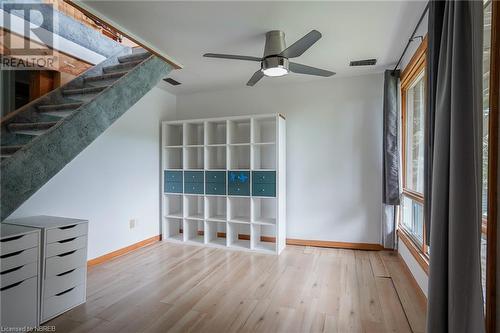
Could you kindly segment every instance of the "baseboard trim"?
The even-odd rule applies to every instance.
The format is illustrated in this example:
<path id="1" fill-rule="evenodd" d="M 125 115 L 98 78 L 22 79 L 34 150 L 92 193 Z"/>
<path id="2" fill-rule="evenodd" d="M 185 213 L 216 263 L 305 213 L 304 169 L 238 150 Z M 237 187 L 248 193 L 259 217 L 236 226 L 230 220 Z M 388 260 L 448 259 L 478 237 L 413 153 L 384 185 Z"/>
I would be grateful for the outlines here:
<path id="1" fill-rule="evenodd" d="M 338 242 L 332 241 L 311 240 L 297 239 L 291 239 L 287 238 L 286 243 L 288 245 L 310 246 L 315 247 L 336 248 L 345 249 L 360 250 L 377 251 L 384 250 L 383 246 L 379 244 L 363 243 Z M 87 265 L 90 267 L 106 262 L 123 255 L 145 246 L 152 244 L 161 240 L 161 236 L 157 235 L 152 237 L 117 250 L 93 259 L 87 261 Z M 275 237 L 265 236 L 261 236 L 261 241 L 266 242 L 275 242 Z M 239 233 L 238 238 L 244 240 L 249 240 L 251 236 Z M 218 237 L 226 237 L 225 233 L 218 232 Z"/>
<path id="2" fill-rule="evenodd" d="M 375 251 L 386 250 L 381 244 L 363 243 L 339 242 L 333 241 L 311 240 L 297 239 L 293 239 L 287 238 L 286 244 L 289 245 L 311 246 L 315 247 L 338 248 L 345 249 L 362 250 Z"/>
<path id="3" fill-rule="evenodd" d="M 96 258 L 87 261 L 87 266 L 94 266 L 111 260 L 115 258 L 123 255 L 138 249 L 145 246 L 152 244 L 161 240 L 161 236 L 157 235 L 152 237 L 133 244 L 123 248 L 117 250 Z"/>

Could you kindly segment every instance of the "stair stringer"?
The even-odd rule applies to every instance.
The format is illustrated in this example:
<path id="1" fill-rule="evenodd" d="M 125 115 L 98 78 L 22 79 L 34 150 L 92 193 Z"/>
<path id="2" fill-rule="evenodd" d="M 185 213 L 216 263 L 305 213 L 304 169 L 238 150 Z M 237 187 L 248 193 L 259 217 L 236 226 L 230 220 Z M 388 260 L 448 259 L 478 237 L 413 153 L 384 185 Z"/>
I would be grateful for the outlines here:
<path id="1" fill-rule="evenodd" d="M 6 161 L 1 164 L 0 181 L 1 179 L 0 221 L 4 220 L 62 169 L 150 90 L 164 77 L 171 71 L 172 67 L 155 56 L 151 56 L 93 99 L 79 108 L 76 112 L 56 125 L 43 135 L 33 140 Z"/>

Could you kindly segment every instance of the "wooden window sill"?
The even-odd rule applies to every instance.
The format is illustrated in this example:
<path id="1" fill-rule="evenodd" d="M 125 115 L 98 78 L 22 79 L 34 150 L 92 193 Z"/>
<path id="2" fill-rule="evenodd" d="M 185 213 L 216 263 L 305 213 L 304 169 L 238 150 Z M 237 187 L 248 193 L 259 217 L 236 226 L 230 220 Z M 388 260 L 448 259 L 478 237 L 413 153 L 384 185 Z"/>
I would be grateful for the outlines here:
<path id="1" fill-rule="evenodd" d="M 410 237 L 404 230 L 400 229 L 397 230 L 399 238 L 401 239 L 420 266 L 425 272 L 428 276 L 429 265 L 429 261 L 428 256 L 423 253 L 422 252 L 414 243 L 412 239 Z"/>

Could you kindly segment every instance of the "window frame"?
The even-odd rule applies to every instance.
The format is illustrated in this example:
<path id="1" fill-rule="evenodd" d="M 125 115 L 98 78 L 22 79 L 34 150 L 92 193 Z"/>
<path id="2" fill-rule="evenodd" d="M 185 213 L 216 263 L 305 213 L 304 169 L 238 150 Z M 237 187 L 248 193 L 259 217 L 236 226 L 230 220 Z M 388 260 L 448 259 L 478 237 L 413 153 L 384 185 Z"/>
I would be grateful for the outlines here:
<path id="1" fill-rule="evenodd" d="M 406 106 L 408 89 L 412 87 L 415 82 L 424 71 L 424 101 L 427 101 L 426 61 L 428 41 L 426 35 L 409 62 L 402 72 L 400 83 L 401 105 L 401 145 L 402 167 L 402 195 L 411 200 L 423 206 L 424 206 L 424 194 L 413 190 L 407 187 L 407 161 L 407 122 L 407 104 Z M 398 234 L 422 268 L 427 274 L 429 263 L 428 246 L 427 246 L 425 222 L 423 226 L 422 244 L 418 240 L 406 230 L 402 222 L 402 210 L 400 208 L 398 226 Z M 424 102 L 424 109 L 427 109 L 427 103 Z"/>

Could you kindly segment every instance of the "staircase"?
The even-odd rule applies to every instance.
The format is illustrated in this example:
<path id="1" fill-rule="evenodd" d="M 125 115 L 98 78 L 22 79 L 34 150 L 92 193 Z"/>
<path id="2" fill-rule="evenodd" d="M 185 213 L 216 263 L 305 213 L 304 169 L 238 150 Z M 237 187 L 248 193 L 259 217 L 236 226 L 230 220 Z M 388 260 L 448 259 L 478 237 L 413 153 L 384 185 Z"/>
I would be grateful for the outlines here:
<path id="1" fill-rule="evenodd" d="M 124 48 L 120 52 L 88 70 L 73 80 L 15 111 L 1 119 L 0 173 L 1 191 L 0 222 L 8 216 L 55 175 L 152 88 L 172 69 L 170 65 L 141 49 Z"/>

